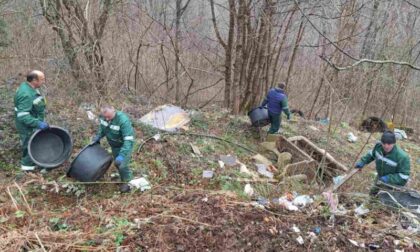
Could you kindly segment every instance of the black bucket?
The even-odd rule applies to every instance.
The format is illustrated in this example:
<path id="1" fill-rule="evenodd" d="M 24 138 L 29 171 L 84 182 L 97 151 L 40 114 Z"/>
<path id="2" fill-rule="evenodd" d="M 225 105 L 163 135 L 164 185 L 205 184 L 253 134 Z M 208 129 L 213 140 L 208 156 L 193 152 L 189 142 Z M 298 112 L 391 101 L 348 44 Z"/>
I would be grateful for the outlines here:
<path id="1" fill-rule="evenodd" d="M 99 180 L 103 176 L 110 166 L 113 160 L 111 155 L 103 148 L 98 144 L 93 145 L 89 145 L 83 148 L 72 162 L 69 170 L 68 171 L 67 175 L 74 178 L 79 181 L 86 182 L 93 182 Z"/>
<path id="2" fill-rule="evenodd" d="M 41 167 L 48 168 L 55 168 L 59 166 L 69 159 L 73 147 L 73 143 L 69 132 L 62 128 L 54 126 L 52 126 L 45 130 L 38 130 L 34 132 L 29 141 L 28 146 L 28 152 L 30 157 L 34 163 Z"/>
<path id="3" fill-rule="evenodd" d="M 267 125 L 271 123 L 270 122 L 268 114 L 268 109 L 265 107 L 261 108 L 257 107 L 257 108 L 252 109 L 248 114 L 249 117 L 253 126 L 256 127 L 262 127 Z"/>

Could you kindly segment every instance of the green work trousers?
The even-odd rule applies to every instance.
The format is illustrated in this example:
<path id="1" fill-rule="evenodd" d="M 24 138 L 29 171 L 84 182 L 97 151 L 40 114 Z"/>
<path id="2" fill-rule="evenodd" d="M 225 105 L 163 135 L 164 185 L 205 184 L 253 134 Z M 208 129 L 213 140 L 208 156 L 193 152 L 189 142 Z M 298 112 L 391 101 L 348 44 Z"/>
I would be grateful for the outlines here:
<path id="1" fill-rule="evenodd" d="M 131 157 L 130 155 L 126 157 L 125 158 L 123 162 L 119 167 L 117 165 L 118 170 L 120 175 L 121 181 L 126 182 L 132 180 L 133 176 L 131 169 L 129 167 Z M 119 155 L 121 147 L 111 147 L 114 159 Z"/>
<path id="2" fill-rule="evenodd" d="M 273 134 L 277 133 L 280 128 L 281 122 L 281 112 L 280 114 L 276 114 L 272 113 L 269 112 L 269 119 L 271 123 L 271 125 L 269 129 L 268 134 Z"/>

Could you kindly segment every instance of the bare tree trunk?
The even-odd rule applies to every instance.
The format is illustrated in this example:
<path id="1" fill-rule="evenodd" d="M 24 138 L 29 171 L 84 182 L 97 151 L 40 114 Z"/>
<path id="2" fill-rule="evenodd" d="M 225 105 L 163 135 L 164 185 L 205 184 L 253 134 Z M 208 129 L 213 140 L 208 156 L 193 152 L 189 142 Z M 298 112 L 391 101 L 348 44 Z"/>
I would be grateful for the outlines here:
<path id="1" fill-rule="evenodd" d="M 286 91 L 290 92 L 290 84 L 289 82 L 290 78 L 293 68 L 297 50 L 299 46 L 301 40 L 303 36 L 304 28 L 304 20 L 302 17 L 299 27 L 298 32 L 297 32 L 295 41 L 292 52 L 290 57 L 290 61 L 285 80 L 286 86 Z"/>
<path id="2" fill-rule="evenodd" d="M 230 108 L 231 104 L 232 75 L 232 55 L 234 38 L 235 28 L 235 0 L 229 0 L 229 27 L 227 43 L 225 43 L 220 34 L 217 24 L 214 8 L 214 0 L 210 0 L 213 27 L 216 34 L 217 39 L 224 49 L 225 53 L 224 72 L 225 85 L 224 92 L 224 105 L 226 108 Z"/>

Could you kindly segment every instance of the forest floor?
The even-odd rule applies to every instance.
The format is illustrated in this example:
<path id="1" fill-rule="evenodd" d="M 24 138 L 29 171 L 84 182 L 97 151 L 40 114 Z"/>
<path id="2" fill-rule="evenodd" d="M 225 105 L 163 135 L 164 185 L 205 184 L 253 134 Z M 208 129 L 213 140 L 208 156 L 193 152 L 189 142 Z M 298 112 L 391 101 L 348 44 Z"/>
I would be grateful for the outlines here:
<path id="1" fill-rule="evenodd" d="M 221 155 L 233 155 L 250 170 L 256 171 L 252 153 L 236 145 L 210 138 L 187 135 L 167 135 L 158 141 L 148 141 L 138 153 L 139 143 L 159 132 L 154 129 L 135 123 L 137 141 L 131 164 L 136 177 L 145 176 L 153 188 L 144 192 L 136 191 L 126 194 L 120 194 L 114 180 L 111 175 L 117 171 L 112 166 L 100 183 L 89 185 L 80 184 L 65 175 L 70 163 L 46 173 L 22 174 L 19 170 L 19 140 L 14 126 L 12 92 L 0 86 L 0 251 L 255 251 L 361 251 L 378 249 L 382 251 L 418 251 L 420 247 L 420 238 L 417 231 L 400 210 L 387 208 L 374 200 L 369 200 L 367 194 L 376 174 L 372 164 L 355 176 L 337 192 L 340 208 L 348 210 L 340 214 L 331 212 L 326 201 L 320 195 L 327 185 L 314 181 L 277 183 L 261 182 L 249 182 L 256 193 L 251 197 L 244 193 L 245 180 L 250 179 L 247 174 L 241 173 L 238 165 L 221 168 L 218 161 Z M 293 122 L 284 122 L 284 135 L 288 137 L 302 135 L 328 151 L 336 160 L 351 168 L 359 153 L 366 153 L 381 136 L 378 132 L 369 137 L 369 133 L 360 132 L 345 123 L 333 123 L 332 127 L 297 117 Z M 260 146 L 260 135 L 250 124 L 246 116 L 233 116 L 215 107 L 202 111 L 193 111 L 187 132 L 218 136 L 225 140 L 239 143 L 269 158 L 274 155 Z M 81 148 L 88 143 L 96 128 L 95 122 L 89 120 L 84 109 L 63 100 L 57 99 L 49 101 L 48 121 L 52 125 L 63 126 L 69 130 L 74 140 L 72 160 Z M 315 201 L 297 211 L 290 211 L 279 205 L 274 204 L 262 205 L 261 200 L 278 198 L 286 195 L 310 195 Z M 410 154 L 412 163 L 411 188 L 420 189 L 420 147 L 415 138 L 398 142 Z M 124 108 L 135 120 L 151 109 L 130 105 Z M 371 211 L 361 216 L 355 215 L 355 209 L 363 203 Z M 350 131 L 359 137 L 357 143 L 349 143 L 345 137 Z M 210 179 L 202 179 L 203 170 L 212 170 L 215 175 Z M 193 154 L 191 144 L 199 148 L 201 155 Z"/>

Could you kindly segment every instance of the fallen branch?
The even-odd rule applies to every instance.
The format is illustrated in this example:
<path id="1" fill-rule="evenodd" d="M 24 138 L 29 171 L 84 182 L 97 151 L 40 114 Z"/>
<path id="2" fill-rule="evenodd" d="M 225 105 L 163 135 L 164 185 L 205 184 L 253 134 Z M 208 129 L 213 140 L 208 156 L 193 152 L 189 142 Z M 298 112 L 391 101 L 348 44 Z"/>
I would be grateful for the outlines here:
<path id="1" fill-rule="evenodd" d="M 27 201 L 25 196 L 20 186 L 15 182 L 14 183 L 15 185 L 18 189 L 25 203 L 30 214 L 31 215 L 32 215 L 32 211 L 30 206 Z"/>
<path id="2" fill-rule="evenodd" d="M 19 208 L 18 208 L 16 200 L 15 200 L 10 191 L 10 189 L 8 186 L 7 189 L 8 194 L 10 197 L 14 206 L 15 206 L 16 210 L 19 211 Z"/>
<path id="3" fill-rule="evenodd" d="M 46 252 L 46 250 L 42 242 L 37 233 L 35 233 L 35 237 L 37 238 L 38 242 L 40 245 L 43 251 Z"/>

